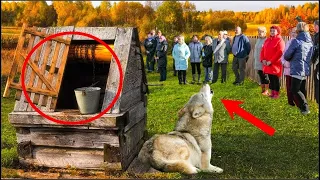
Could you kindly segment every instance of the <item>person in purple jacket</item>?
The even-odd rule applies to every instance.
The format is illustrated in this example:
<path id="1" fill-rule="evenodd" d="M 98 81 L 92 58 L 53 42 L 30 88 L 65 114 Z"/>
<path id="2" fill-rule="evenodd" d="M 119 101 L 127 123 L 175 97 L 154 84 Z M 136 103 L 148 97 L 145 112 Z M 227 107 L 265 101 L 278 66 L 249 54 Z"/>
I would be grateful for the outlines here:
<path id="1" fill-rule="evenodd" d="M 294 96 L 290 89 L 291 89 L 291 84 L 292 78 L 290 74 L 290 62 L 285 60 L 284 58 L 284 54 L 283 55 L 281 58 L 281 62 L 283 66 L 283 72 L 285 76 L 286 82 L 286 87 L 288 103 L 289 105 L 293 106 L 297 105 L 295 106 L 299 107 L 297 98 Z M 294 28 L 292 28 L 289 35 L 290 35 L 290 39 L 287 42 L 285 46 L 284 52 L 285 53 L 289 47 L 292 41 L 292 40 L 296 38 L 297 34 L 296 30 L 297 30 L 295 26 Z"/>

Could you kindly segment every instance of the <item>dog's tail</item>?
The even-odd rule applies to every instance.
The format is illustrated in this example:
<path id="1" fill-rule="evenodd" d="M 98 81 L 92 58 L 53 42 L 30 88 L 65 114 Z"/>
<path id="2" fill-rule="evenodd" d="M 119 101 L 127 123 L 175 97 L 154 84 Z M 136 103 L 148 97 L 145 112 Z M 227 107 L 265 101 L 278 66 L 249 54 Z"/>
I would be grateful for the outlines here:
<path id="1" fill-rule="evenodd" d="M 185 160 L 171 160 L 167 159 L 159 152 L 155 151 L 150 159 L 150 161 L 151 165 L 157 169 L 167 172 L 180 172 L 186 174 L 196 174 L 198 171 L 198 169 L 192 165 L 192 164 Z"/>
<path id="2" fill-rule="evenodd" d="M 155 136 L 145 142 L 138 155 L 138 158 L 142 163 L 146 164 L 150 164 L 149 160 L 153 151 L 153 147 L 154 139 L 157 137 Z"/>

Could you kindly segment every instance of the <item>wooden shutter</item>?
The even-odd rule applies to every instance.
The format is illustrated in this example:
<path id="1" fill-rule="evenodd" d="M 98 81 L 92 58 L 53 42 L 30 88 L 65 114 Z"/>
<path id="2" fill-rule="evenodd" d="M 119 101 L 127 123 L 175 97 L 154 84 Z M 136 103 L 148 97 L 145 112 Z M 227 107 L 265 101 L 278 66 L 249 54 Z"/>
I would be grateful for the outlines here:
<path id="1" fill-rule="evenodd" d="M 25 83 L 28 94 L 35 105 L 43 111 L 54 111 L 56 106 L 57 99 L 59 92 L 67 59 L 68 52 L 72 37 L 72 35 L 63 35 L 65 36 L 60 36 L 47 41 L 43 44 L 34 52 L 29 60 L 25 73 Z M 18 71 L 18 64 L 25 60 L 28 53 L 42 40 L 52 34 L 67 31 L 74 31 L 74 27 L 75 26 L 42 28 L 41 30 L 36 27 L 28 28 L 25 23 L 22 28 L 22 29 L 14 56 L 12 68 L 8 77 L 5 89 L 3 96 L 5 97 L 9 96 L 9 88 L 17 89 L 15 98 L 16 100 L 14 111 L 34 111 L 31 106 L 27 101 L 22 91 L 20 75 Z M 15 82 L 14 80 L 17 75 L 19 78 L 19 82 Z M 29 38 L 25 37 L 29 36 Z"/>

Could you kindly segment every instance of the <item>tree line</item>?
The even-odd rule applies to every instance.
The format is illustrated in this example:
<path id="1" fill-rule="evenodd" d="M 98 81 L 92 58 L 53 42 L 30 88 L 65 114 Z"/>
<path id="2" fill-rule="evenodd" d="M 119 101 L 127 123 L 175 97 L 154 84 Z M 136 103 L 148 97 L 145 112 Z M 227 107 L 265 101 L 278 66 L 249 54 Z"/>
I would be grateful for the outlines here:
<path id="1" fill-rule="evenodd" d="M 94 7 L 90 1 L 54 1 L 50 6 L 44 1 L 35 1 L 5 2 L 1 1 L 1 17 L 3 26 L 20 26 L 25 22 L 31 25 L 44 27 L 49 26 L 67 26 L 71 25 L 78 26 L 122 26 L 126 27 L 131 26 L 138 27 L 141 35 L 145 36 L 151 29 L 159 29 L 168 34 L 193 33 L 208 31 L 216 32 L 220 30 L 233 30 L 235 26 L 239 26 L 245 31 L 247 27 L 246 23 L 265 24 L 279 24 L 285 30 L 295 25 L 295 17 L 300 16 L 306 22 L 311 24 L 314 20 L 318 19 L 319 6 L 318 2 L 312 3 L 308 2 L 302 5 L 294 6 L 289 6 L 281 5 L 277 8 L 267 8 L 259 12 L 249 12 L 219 11 L 207 10 L 209 11 L 198 11 L 194 3 L 187 1 L 183 2 L 175 1 L 146 1 L 146 3 L 121 1 L 117 3 L 112 3 L 104 0 L 98 7 Z"/>

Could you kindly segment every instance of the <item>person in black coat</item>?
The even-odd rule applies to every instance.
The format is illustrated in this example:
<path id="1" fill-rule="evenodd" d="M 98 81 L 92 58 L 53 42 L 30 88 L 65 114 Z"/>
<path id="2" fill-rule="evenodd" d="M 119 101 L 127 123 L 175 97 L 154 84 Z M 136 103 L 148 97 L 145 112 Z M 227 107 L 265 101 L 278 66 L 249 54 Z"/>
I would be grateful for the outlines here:
<path id="1" fill-rule="evenodd" d="M 176 37 L 178 36 L 174 37 L 174 40 L 172 44 L 172 51 L 174 47 L 177 43 L 178 45 L 178 37 Z M 177 74 L 177 70 L 175 68 L 175 61 L 173 57 L 173 68 L 174 74 L 172 75 L 176 76 Z"/>
<path id="2" fill-rule="evenodd" d="M 205 38 L 205 45 L 203 47 L 202 59 L 202 63 L 205 69 L 205 79 L 204 83 L 207 83 L 211 81 L 212 79 L 212 62 L 213 56 L 212 41 L 211 37 L 207 36 Z"/>
<path id="3" fill-rule="evenodd" d="M 166 79 L 166 74 L 167 58 L 167 54 L 168 44 L 164 36 L 160 36 L 159 41 L 159 43 L 157 45 L 156 52 L 156 56 L 155 58 L 158 64 L 158 68 L 160 75 L 160 81 L 165 81 Z"/>
<path id="4" fill-rule="evenodd" d="M 146 48 L 146 53 L 147 57 L 146 64 L 148 71 L 149 72 L 153 72 L 154 70 L 155 61 L 154 57 L 156 49 L 157 43 L 157 42 L 152 36 L 150 32 L 147 39 L 145 39 L 144 44 L 145 50 Z"/>

